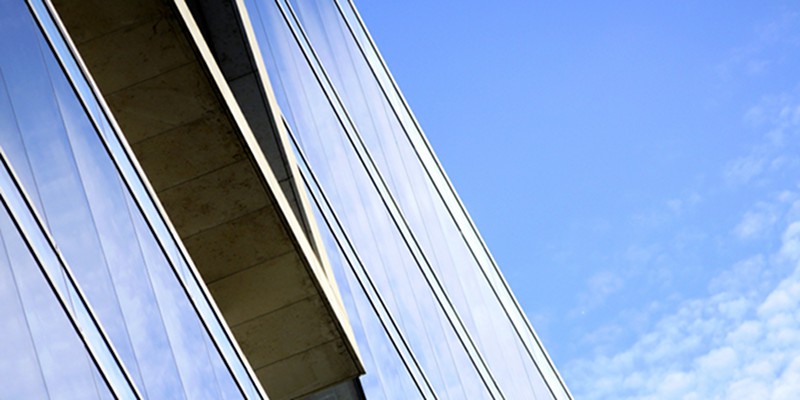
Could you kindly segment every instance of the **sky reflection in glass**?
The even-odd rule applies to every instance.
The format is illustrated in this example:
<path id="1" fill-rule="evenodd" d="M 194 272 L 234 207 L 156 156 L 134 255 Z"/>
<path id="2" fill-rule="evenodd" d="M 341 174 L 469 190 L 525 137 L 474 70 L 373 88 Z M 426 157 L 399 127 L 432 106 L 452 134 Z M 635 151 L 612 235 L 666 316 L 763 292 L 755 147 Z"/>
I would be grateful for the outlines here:
<path id="1" fill-rule="evenodd" d="M 0 6 L 0 70 L 3 86 L 0 96 L 0 143 L 42 218 L 124 364 L 142 394 L 152 398 L 242 398 L 242 393 L 214 343 L 218 339 L 231 350 L 226 337 L 212 340 L 165 252 L 173 256 L 180 253 L 171 242 L 168 246 L 155 236 L 106 149 L 100 136 L 24 3 L 4 1 Z M 213 319 L 211 332 L 219 335 L 222 330 Z M 146 192 L 137 181 L 131 189 L 140 194 Z M 209 307 L 204 304 L 205 316 L 215 318 Z M 95 115 L 106 129 L 111 127 L 100 115 Z M 101 109 L 90 101 L 90 109 L 96 113 Z M 248 393 L 258 394 L 253 387 L 247 387 Z M 6 247 L 9 254 L 20 249 Z"/>
<path id="2" fill-rule="evenodd" d="M 335 2 L 246 1 L 277 98 L 304 159 L 310 164 L 300 169 L 308 182 L 316 179 L 309 192 L 318 202 L 324 191 L 334 210 L 321 213 L 335 213 L 343 226 L 325 234 L 349 239 L 379 290 L 365 294 L 369 298 L 382 297 L 401 328 L 438 396 L 448 398 L 471 396 L 553 399 L 539 366 L 550 372 L 536 340 L 496 270 L 491 259 L 470 223 L 440 170 L 431 171 L 432 153 L 421 152 L 419 147 L 427 145 L 385 73 L 376 70 L 379 59 L 371 50 L 347 2 L 344 7 Z M 396 361 L 397 354 L 377 354 L 378 377 L 364 377 L 367 395 L 384 396 L 392 392 L 380 375 Z M 345 297 L 366 296 L 360 287 L 354 284 L 355 275 L 343 258 L 332 261 Z M 363 318 L 366 307 L 359 308 L 356 301 L 345 301 L 352 318 Z"/>

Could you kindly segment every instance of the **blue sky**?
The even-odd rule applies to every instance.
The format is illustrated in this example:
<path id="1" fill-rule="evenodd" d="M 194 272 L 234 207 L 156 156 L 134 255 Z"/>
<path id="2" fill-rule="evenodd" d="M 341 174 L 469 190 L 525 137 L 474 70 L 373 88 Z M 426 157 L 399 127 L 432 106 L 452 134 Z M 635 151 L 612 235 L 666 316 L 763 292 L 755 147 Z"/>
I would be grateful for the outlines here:
<path id="1" fill-rule="evenodd" d="M 596 2 L 592 4 L 516 1 L 493 7 L 483 2 L 383 2 L 363 0 L 356 3 L 406 96 L 506 276 L 574 394 L 579 398 L 785 398 L 800 391 L 800 368 L 800 204 L 800 51 L 800 8 L 790 2 Z"/>

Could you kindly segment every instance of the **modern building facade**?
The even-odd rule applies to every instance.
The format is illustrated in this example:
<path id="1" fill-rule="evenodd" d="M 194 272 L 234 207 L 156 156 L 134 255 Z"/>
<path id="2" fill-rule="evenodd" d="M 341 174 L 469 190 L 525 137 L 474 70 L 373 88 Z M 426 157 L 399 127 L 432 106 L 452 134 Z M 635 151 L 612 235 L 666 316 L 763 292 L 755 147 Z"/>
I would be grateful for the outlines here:
<path id="1" fill-rule="evenodd" d="M 567 399 L 572 398 L 519 306 L 386 67 L 353 4 L 344 0 L 0 0 L 0 281 L 0 320 L 5 331 L 0 342 L 0 399 L 63 398 L 478 399 Z"/>

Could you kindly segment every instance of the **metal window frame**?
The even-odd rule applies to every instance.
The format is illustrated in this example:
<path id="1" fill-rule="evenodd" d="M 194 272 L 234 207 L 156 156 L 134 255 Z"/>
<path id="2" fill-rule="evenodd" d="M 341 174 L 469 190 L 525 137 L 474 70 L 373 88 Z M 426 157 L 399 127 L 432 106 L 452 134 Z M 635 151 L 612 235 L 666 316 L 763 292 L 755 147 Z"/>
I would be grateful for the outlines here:
<path id="1" fill-rule="evenodd" d="M 78 284 L 71 269 L 58 249 L 54 241 L 11 165 L 4 150 L 0 147 L 0 172 L 13 184 L 12 188 L 0 187 L 0 202 L 8 213 L 10 218 L 59 303 L 86 349 L 105 382 L 116 397 L 123 399 L 142 399 L 141 393 L 138 389 L 88 301 L 83 291 Z M 59 268 L 65 278 L 66 290 L 74 293 L 62 293 L 50 268 L 46 267 L 42 255 L 43 251 L 52 252 L 59 264 L 53 268 Z M 37 231 L 47 243 L 47 249 L 39 249 L 32 237 L 30 231 Z M 23 212 L 30 216 L 36 226 L 28 227 L 20 216 Z M 18 210 L 11 199 L 16 193 L 23 208 Z M 89 317 L 89 321 L 83 322 L 74 308 L 78 308 L 83 313 Z M 127 388 L 118 386 L 123 382 L 127 383 Z M 111 365 L 106 361 L 112 361 Z"/>
<path id="2" fill-rule="evenodd" d="M 552 394 L 557 398 L 563 398 L 554 390 L 554 386 L 560 387 L 567 399 L 572 399 L 572 395 L 543 345 L 500 270 L 498 265 L 450 180 L 401 91 L 352 0 L 345 0 L 356 19 L 360 28 L 368 42 L 369 47 L 377 58 L 381 69 L 391 83 L 391 87 L 387 89 L 381 79 L 377 79 L 377 73 L 373 65 L 369 60 L 344 12 L 339 0 L 333 0 L 343 20 L 359 48 L 366 63 L 373 72 L 388 104 L 392 109 L 431 182 L 445 204 L 454 223 L 462 234 L 469 231 L 474 237 L 474 241 L 464 236 L 464 240 L 481 269 L 486 280 L 502 306 L 534 363 L 540 370 Z M 414 140 L 403 122 L 389 97 L 389 90 L 396 94 L 413 125 L 418 141 Z M 494 274 L 501 284 L 501 288 L 512 304 L 510 309 L 501 297 L 488 274 Z M 520 330 L 526 330 L 530 334 L 536 347 L 532 348 L 529 342 L 523 338 Z M 477 260 L 477 252 L 483 252 L 491 264 L 487 266 Z M 537 356 L 542 357 L 549 369 L 543 372 L 537 361 Z M 524 326 L 520 327 L 518 322 L 508 313 L 515 312 Z M 460 221 L 455 212 L 460 212 L 464 222 Z M 439 181 L 433 177 L 439 174 Z M 448 202 L 447 195 L 452 196 Z M 450 206 L 453 202 L 455 207 Z"/>
<path id="3" fill-rule="evenodd" d="M 335 87 L 328 76 L 289 3 L 285 2 L 289 11 L 287 12 L 280 0 L 274 0 L 289 30 L 325 96 L 330 103 L 336 117 L 380 197 L 389 215 L 399 232 L 428 285 L 474 367 L 492 398 L 505 398 L 502 391 L 457 310 L 450 299 L 438 274 L 432 266 L 416 238 L 399 206 L 366 146 Z M 297 27 L 293 26 L 292 19 Z"/>

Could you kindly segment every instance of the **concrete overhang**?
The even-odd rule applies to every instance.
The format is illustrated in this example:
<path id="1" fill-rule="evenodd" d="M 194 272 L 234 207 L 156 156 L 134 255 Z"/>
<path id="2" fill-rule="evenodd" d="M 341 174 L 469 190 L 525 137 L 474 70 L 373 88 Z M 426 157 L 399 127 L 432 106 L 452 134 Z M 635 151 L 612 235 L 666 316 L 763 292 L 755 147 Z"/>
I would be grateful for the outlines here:
<path id="1" fill-rule="evenodd" d="M 271 399 L 297 398 L 354 378 L 364 372 L 351 329 L 304 193 L 299 187 L 296 168 L 285 138 L 263 68 L 252 54 L 246 80 L 260 86 L 262 106 L 237 103 L 231 86 L 253 98 L 253 86 L 244 88 L 221 71 L 184 0 L 100 0 L 82 1 L 54 0 L 54 6 L 171 221 L 182 240 L 247 359 Z M 246 49 L 253 38 L 243 31 Z"/>

